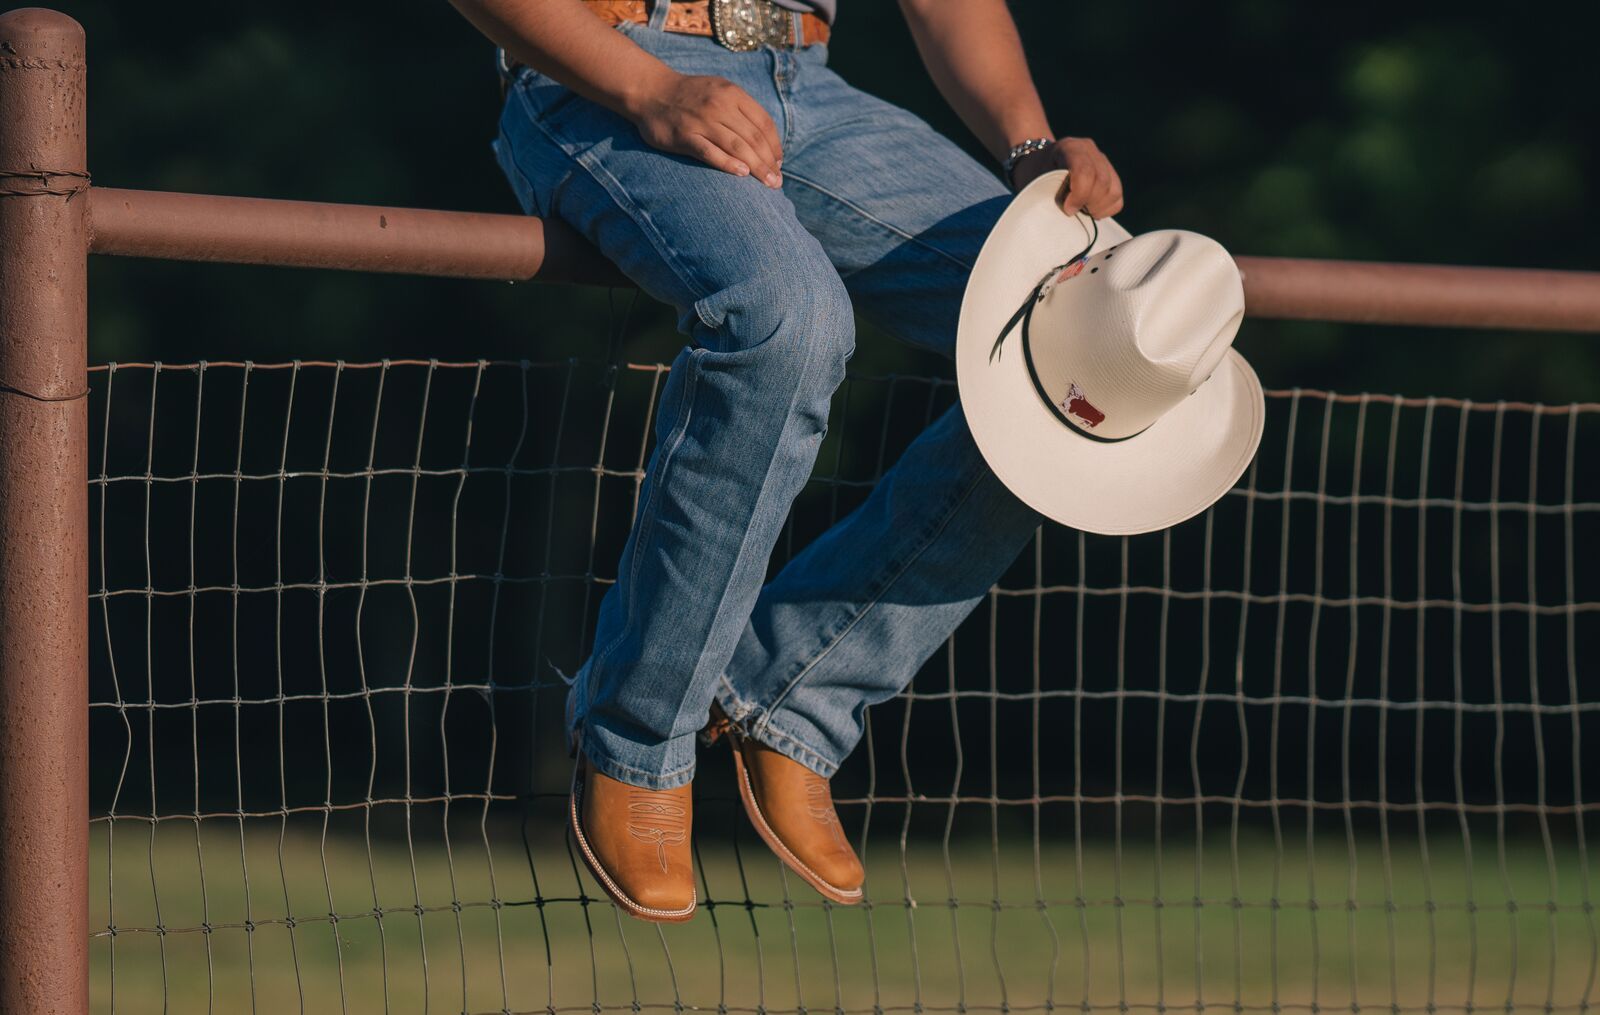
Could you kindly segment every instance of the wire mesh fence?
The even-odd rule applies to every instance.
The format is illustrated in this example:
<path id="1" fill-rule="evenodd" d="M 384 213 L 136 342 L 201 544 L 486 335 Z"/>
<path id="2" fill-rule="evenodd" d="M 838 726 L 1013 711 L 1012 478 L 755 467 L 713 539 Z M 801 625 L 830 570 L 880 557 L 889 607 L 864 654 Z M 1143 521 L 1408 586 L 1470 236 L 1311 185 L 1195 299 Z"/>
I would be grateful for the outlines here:
<path id="1" fill-rule="evenodd" d="M 1239 487 L 1203 516 L 1162 534 L 1108 540 L 1049 526 L 901 697 L 873 710 L 866 740 L 835 781 L 843 818 L 869 869 L 863 906 L 833 907 L 786 873 L 742 822 L 725 756 L 701 752 L 696 853 L 703 913 L 665 930 L 620 917 L 575 862 L 561 822 L 569 765 L 559 728 L 564 680 L 582 658 L 633 511 L 666 368 L 650 364 L 388 361 L 104 365 L 91 373 L 93 984 L 97 1009 L 542 1012 L 702 1008 L 720 1011 L 1352 1010 L 1588 1009 L 1600 963 L 1587 840 L 1600 695 L 1594 687 L 1600 608 L 1600 482 L 1593 467 L 1600 408 L 1273 391 L 1263 450 Z M 796 505 L 774 566 L 858 503 L 911 436 L 956 397 L 944 379 L 853 376 L 839 394 L 815 477 Z"/>

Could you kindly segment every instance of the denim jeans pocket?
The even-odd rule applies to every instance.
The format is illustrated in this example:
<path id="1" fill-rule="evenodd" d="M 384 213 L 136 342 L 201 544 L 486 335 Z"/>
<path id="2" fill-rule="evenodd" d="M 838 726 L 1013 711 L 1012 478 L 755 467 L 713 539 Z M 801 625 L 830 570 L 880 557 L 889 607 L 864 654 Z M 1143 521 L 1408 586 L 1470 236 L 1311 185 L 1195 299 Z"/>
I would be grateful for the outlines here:
<path id="1" fill-rule="evenodd" d="M 525 214 L 542 217 L 547 213 L 538 197 L 534 186 L 517 162 L 513 150 L 513 144 L 503 131 L 490 144 L 497 163 L 511 188 L 515 197 Z"/>
<path id="2" fill-rule="evenodd" d="M 553 79 L 536 71 L 525 70 L 517 78 L 508 94 L 506 114 L 517 116 L 571 156 L 615 137 L 637 133 L 632 123 L 618 113 L 579 95 Z"/>
<path id="3" fill-rule="evenodd" d="M 518 103 L 522 113 L 532 121 L 541 124 L 552 124 L 558 121 L 567 110 L 574 106 L 583 104 L 586 100 L 551 77 L 530 68 L 521 68 L 513 80 L 507 101 Z"/>
<path id="4" fill-rule="evenodd" d="M 583 98 L 548 76 L 530 68 L 522 68 L 511 83 L 501 115 L 499 137 L 492 143 L 498 162 L 526 213 L 543 217 L 555 216 L 560 187 L 573 171 L 574 161 L 582 152 L 632 126 L 626 120 L 590 100 Z"/>

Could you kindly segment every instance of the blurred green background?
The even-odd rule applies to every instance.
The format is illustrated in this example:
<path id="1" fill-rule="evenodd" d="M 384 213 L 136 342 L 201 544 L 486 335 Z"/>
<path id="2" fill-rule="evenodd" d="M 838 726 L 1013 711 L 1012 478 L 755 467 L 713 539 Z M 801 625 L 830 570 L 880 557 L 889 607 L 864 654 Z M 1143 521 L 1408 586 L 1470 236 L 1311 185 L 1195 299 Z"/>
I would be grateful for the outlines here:
<path id="1" fill-rule="evenodd" d="M 1595 86 L 1592 5 L 1567 5 L 1541 13 L 1490 3 L 1296 4 L 1259 0 L 1200 5 L 1168 3 L 1065 5 L 1037 1 L 1012 4 L 1056 131 L 1096 137 L 1125 177 L 1130 228 L 1185 227 L 1213 234 L 1236 253 L 1579 268 L 1600 267 L 1595 237 L 1599 90 Z M 442 0 L 397 3 L 143 4 L 62 2 L 87 28 L 90 57 L 90 165 L 97 182 L 111 186 L 464 209 L 517 210 L 488 150 L 499 101 L 487 43 Z M 98 360 L 415 356 L 468 358 L 603 354 L 604 294 L 546 287 L 96 259 L 93 268 L 92 356 Z M 1250 322 L 1238 342 L 1270 385 L 1555 401 L 1593 399 L 1600 390 L 1600 345 L 1584 337 Z M 913 110 L 978 153 L 976 146 L 932 89 L 895 6 L 887 0 L 845 0 L 831 63 L 850 81 Z M 669 360 L 679 341 L 668 314 L 656 307 L 626 351 L 635 360 Z M 864 335 L 857 369 L 940 369 L 879 335 Z"/>
<path id="2" fill-rule="evenodd" d="M 157 910 L 174 933 L 101 935 L 91 945 L 95 1009 L 134 1013 L 170 1011 L 590 1011 L 593 1003 L 613 1010 L 888 1011 L 1196 1010 L 1201 999 L 1215 1009 L 1322 1011 L 1576 1010 L 1593 995 L 1592 918 L 1582 912 L 1585 884 L 1569 853 L 1550 871 L 1536 849 L 1469 855 L 1445 834 L 1426 853 L 1402 839 L 1386 864 L 1377 839 L 1291 838 L 1276 855 L 1270 835 L 1248 830 L 1232 855 L 1220 823 L 1201 850 L 1181 832 L 1156 850 L 1149 841 L 1051 840 L 1037 854 L 1017 835 L 992 852 L 984 840 L 924 838 L 898 851 L 889 831 L 900 819 L 888 808 L 877 845 L 867 850 L 868 905 L 828 908 L 753 839 L 700 844 L 701 898 L 717 900 L 689 923 L 660 928 L 618 916 L 603 900 L 579 905 L 574 862 L 562 847 L 558 821 L 528 822 L 532 846 L 522 850 L 516 826 L 455 824 L 448 854 L 436 828 L 406 842 L 319 835 L 316 821 L 246 826 L 165 824 L 153 838 L 131 827 L 95 840 L 93 864 L 118 876 L 121 925 L 154 924 Z M 93 900 L 92 925 L 104 926 L 108 911 L 102 896 Z M 736 819 L 730 807 L 703 810 L 698 819 Z M 1549 897 L 1562 908 L 1551 913 L 1526 901 Z M 1436 887 L 1450 886 L 1431 913 Z"/>

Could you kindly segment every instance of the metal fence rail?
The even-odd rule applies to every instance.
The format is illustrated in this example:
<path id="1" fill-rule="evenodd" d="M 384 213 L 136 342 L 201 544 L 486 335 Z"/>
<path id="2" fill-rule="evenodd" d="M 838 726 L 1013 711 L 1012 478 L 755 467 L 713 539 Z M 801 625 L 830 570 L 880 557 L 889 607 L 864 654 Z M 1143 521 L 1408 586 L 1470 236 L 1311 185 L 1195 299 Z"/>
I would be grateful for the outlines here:
<path id="1" fill-rule="evenodd" d="M 92 252 L 115 255 L 485 278 L 630 284 L 563 224 L 512 216 L 94 188 L 91 192 Z M 1242 256 L 1237 259 L 1243 275 L 1248 314 L 1255 317 L 1374 323 L 1576 331 L 1600 329 L 1600 275 L 1584 272 L 1403 264 Z"/>
<path id="2" fill-rule="evenodd" d="M 0 17 L 0 484 L 0 855 L 0 1011 L 87 1010 L 88 792 L 89 553 L 86 257 L 89 252 L 474 276 L 606 281 L 608 272 L 583 245 L 552 226 L 516 217 L 119 191 L 90 187 L 85 144 L 84 37 L 77 23 L 56 12 L 27 8 Z M 1242 259 L 1251 314 L 1353 321 L 1600 330 L 1600 274 Z"/>

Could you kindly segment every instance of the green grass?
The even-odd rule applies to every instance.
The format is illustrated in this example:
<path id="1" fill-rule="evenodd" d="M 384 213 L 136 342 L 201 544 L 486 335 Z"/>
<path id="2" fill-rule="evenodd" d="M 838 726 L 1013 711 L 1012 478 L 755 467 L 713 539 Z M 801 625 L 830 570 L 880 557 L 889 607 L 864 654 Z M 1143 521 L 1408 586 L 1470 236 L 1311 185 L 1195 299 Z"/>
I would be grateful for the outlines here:
<path id="1" fill-rule="evenodd" d="M 1433 834 L 1426 866 L 1415 836 L 1392 840 L 1388 883 L 1378 838 L 1362 835 L 1351 853 L 1335 819 L 1308 854 L 1303 828 L 1277 851 L 1270 833 L 1243 836 L 1236 868 L 1224 826 L 1197 852 L 1192 839 L 1169 839 L 1159 854 L 1148 831 L 1127 834 L 1119 856 L 1111 840 L 1086 840 L 1080 854 L 1068 834 L 1047 836 L 1036 865 L 1027 826 L 1002 832 L 998 854 L 982 836 L 942 846 L 939 836 L 913 837 L 901 854 L 897 818 L 879 822 L 868 858 L 870 905 L 829 908 L 750 839 L 705 841 L 701 851 L 706 885 L 715 901 L 689 924 L 661 929 L 620 917 L 605 901 L 573 901 L 597 890 L 574 870 L 553 808 L 528 824 L 532 863 L 517 826 L 479 828 L 452 820 L 448 856 L 436 812 L 412 835 L 365 836 L 343 816 L 323 843 L 320 822 L 256 820 L 189 822 L 94 825 L 92 982 L 95 1010 L 111 1008 L 121 1011 L 522 1011 L 669 1006 L 868 1011 L 882 1007 L 1110 1007 L 1270 1006 L 1386 1010 L 1391 1006 L 1571 1008 L 1592 997 L 1596 932 L 1584 903 L 1585 882 L 1571 838 L 1556 840 L 1555 885 L 1539 838 L 1513 838 L 1502 856 L 1490 827 L 1473 833 L 1471 871 L 1459 835 Z"/>

